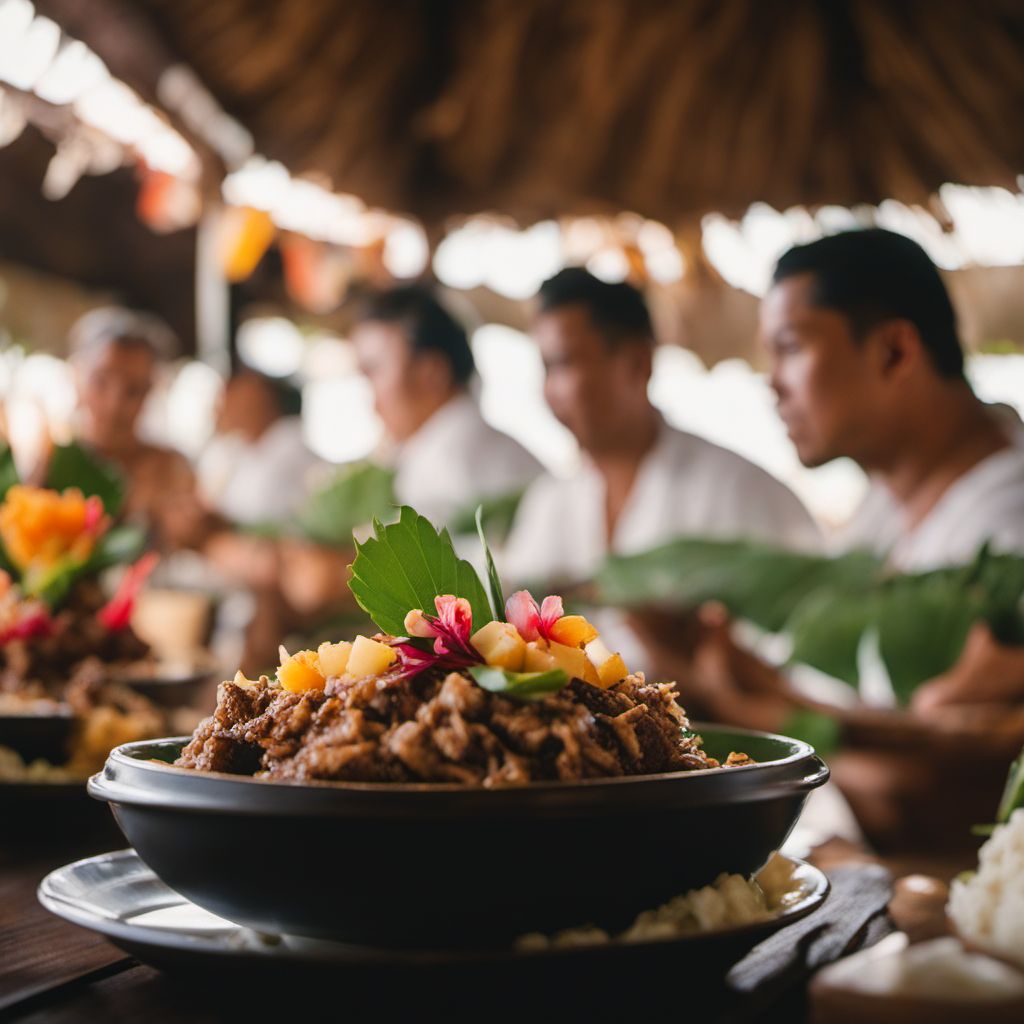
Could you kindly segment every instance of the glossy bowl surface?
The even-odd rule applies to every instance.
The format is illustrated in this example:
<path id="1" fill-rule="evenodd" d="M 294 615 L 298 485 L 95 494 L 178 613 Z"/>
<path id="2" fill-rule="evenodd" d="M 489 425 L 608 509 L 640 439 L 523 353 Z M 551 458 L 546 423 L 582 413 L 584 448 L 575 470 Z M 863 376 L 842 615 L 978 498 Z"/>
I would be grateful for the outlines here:
<path id="1" fill-rule="evenodd" d="M 138 742 L 114 749 L 103 772 L 90 779 L 89 794 L 111 804 L 115 817 L 138 854 L 167 885 L 214 914 L 258 930 L 343 940 L 367 945 L 436 948 L 502 944 L 527 931 L 548 932 L 589 922 L 614 930 L 625 927 L 637 913 L 727 872 L 751 875 L 784 843 L 810 791 L 826 781 L 829 770 L 806 743 L 768 734 L 696 725 L 713 757 L 741 749 L 760 763 L 735 768 L 487 789 L 454 785 L 277 782 L 172 767 L 185 738 Z"/>

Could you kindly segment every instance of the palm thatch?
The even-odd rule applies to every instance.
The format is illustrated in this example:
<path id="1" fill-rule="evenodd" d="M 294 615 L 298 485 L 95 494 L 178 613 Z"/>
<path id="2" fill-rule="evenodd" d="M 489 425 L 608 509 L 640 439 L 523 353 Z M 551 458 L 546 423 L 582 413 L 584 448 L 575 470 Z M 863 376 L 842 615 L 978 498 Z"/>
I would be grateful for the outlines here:
<path id="1" fill-rule="evenodd" d="M 38 6 L 96 49 L 119 75 L 156 103 L 161 69 L 177 58 L 187 62 L 228 111 L 253 132 L 257 149 L 297 172 L 315 169 L 372 204 L 417 215 L 430 225 L 464 212 L 498 210 L 524 223 L 556 214 L 630 208 L 676 227 L 711 210 L 737 214 L 757 199 L 775 206 L 874 203 L 888 197 L 925 205 L 944 181 L 1012 187 L 1024 166 L 1024 5 L 1015 0 L 682 0 L 369 0 L 278 2 L 259 0 L 89 0 L 39 0 Z"/>

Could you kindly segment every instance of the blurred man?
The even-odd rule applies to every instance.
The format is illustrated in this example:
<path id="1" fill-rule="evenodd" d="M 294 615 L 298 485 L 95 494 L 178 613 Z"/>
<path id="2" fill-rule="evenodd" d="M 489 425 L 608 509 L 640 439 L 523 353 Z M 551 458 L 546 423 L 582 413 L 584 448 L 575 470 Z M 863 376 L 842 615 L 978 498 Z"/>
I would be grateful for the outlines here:
<path id="1" fill-rule="evenodd" d="M 104 308 L 91 311 L 76 322 L 68 338 L 79 401 L 78 441 L 121 468 L 126 478 L 125 517 L 146 524 L 163 548 L 194 546 L 202 542 L 209 527 L 209 520 L 197 496 L 194 477 L 186 459 L 179 452 L 144 442 L 137 431 L 140 414 L 151 389 L 159 362 L 172 354 L 176 341 L 167 327 L 153 317 L 119 308 Z"/>
<path id="2" fill-rule="evenodd" d="M 513 439 L 486 424 L 469 389 L 476 369 L 466 332 L 425 287 L 412 285 L 395 288 L 374 297 L 360 310 L 352 336 L 360 368 L 372 386 L 375 407 L 387 436 L 377 459 L 396 468 L 394 491 L 398 502 L 409 505 L 441 527 L 485 498 L 519 493 L 540 471 L 540 464 Z M 348 600 L 346 567 L 352 554 L 313 545 L 290 543 L 286 557 L 293 570 L 283 576 L 284 591 L 293 607 L 305 613 L 342 605 Z"/>
<path id="3" fill-rule="evenodd" d="M 395 491 L 400 502 L 411 505 L 440 526 L 484 497 L 495 497 L 523 489 L 540 471 L 539 463 L 513 439 L 486 424 L 468 388 L 476 370 L 466 332 L 428 290 L 419 286 L 402 286 L 376 296 L 366 305 L 352 334 L 359 363 L 373 390 L 376 410 L 382 421 L 388 438 L 384 458 L 396 465 Z"/>
<path id="4" fill-rule="evenodd" d="M 311 474 L 320 463 L 304 442 L 301 418 L 301 394 L 287 382 L 268 377 L 248 368 L 236 372 L 225 384 L 217 419 L 216 434 L 199 459 L 198 474 L 203 498 L 212 508 L 232 522 L 246 524 L 285 521 L 308 496 Z"/>
<path id="5" fill-rule="evenodd" d="M 545 396 L 554 414 L 575 436 L 583 453 L 583 468 L 570 479 L 541 478 L 530 488 L 520 508 L 505 554 L 506 572 L 517 581 L 586 582 L 610 553 L 636 553 L 683 535 L 728 538 L 750 537 L 801 548 L 816 548 L 820 542 L 817 526 L 795 496 L 771 475 L 736 454 L 699 437 L 669 427 L 647 397 L 655 343 L 650 316 L 640 292 L 628 284 L 606 284 L 579 267 L 563 270 L 542 286 L 533 331 L 546 368 Z M 624 654 L 644 659 L 633 638 L 608 621 Z"/>
<path id="6" fill-rule="evenodd" d="M 837 234 L 791 250 L 781 258 L 762 306 L 760 332 L 771 362 L 771 384 L 777 395 L 779 411 L 803 464 L 814 467 L 843 456 L 854 459 L 872 479 L 873 489 L 842 540 L 845 547 L 865 547 L 888 555 L 892 567 L 913 572 L 971 560 L 986 540 L 997 550 L 1024 551 L 1024 450 L 1006 417 L 980 402 L 967 382 L 953 307 L 937 269 L 917 243 L 891 232 L 874 229 Z"/>

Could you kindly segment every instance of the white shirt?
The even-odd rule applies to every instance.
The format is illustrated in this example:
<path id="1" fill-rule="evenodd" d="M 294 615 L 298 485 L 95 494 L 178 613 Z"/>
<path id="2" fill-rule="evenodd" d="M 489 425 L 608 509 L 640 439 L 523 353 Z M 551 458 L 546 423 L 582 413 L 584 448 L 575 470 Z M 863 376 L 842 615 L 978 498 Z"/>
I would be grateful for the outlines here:
<path id="1" fill-rule="evenodd" d="M 237 434 L 217 435 L 197 460 L 197 478 L 201 494 L 210 507 L 236 523 L 248 524 L 284 521 L 301 506 L 309 493 L 315 470 L 321 463 L 305 444 L 300 417 L 289 416 L 276 420 L 254 443 Z"/>
<path id="2" fill-rule="evenodd" d="M 644 458 L 616 525 L 611 544 L 607 542 L 605 488 L 601 472 L 587 459 L 579 472 L 568 480 L 544 476 L 531 486 L 521 504 L 502 560 L 507 584 L 551 580 L 585 581 L 593 575 L 610 552 L 624 554 L 637 553 L 685 535 L 721 538 L 754 538 L 804 550 L 819 550 L 821 540 L 817 525 L 795 495 L 771 475 L 739 455 L 692 434 L 678 431 L 662 423 L 655 446 Z M 644 668 L 645 656 L 636 638 L 618 613 L 602 612 L 595 621 L 607 642 L 622 653 L 631 669 Z"/>
<path id="3" fill-rule="evenodd" d="M 983 543 L 989 542 L 994 551 L 1024 553 L 1024 440 L 984 459 L 956 480 L 943 494 L 924 519 L 909 529 L 896 502 L 880 484 L 874 484 L 851 522 L 838 539 L 839 546 L 846 550 L 862 548 L 887 556 L 891 567 L 904 572 L 922 572 L 944 566 L 966 564 L 972 561 Z"/>
<path id="4" fill-rule="evenodd" d="M 442 525 L 481 498 L 502 496 L 525 488 L 541 471 L 540 463 L 517 442 L 485 422 L 476 403 L 469 394 L 461 393 L 448 401 L 410 438 L 396 450 L 392 460 L 396 469 L 395 494 L 401 503 L 410 505 L 437 525 Z"/>

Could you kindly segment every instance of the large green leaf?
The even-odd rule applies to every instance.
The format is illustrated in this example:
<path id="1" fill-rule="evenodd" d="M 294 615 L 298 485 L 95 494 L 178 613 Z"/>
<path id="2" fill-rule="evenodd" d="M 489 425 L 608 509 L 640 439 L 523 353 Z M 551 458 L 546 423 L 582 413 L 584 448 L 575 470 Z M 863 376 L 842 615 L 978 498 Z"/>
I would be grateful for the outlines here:
<path id="1" fill-rule="evenodd" d="M 603 603 L 624 607 L 655 606 L 688 609 L 710 600 L 720 601 L 734 614 L 773 632 L 781 631 L 801 601 L 824 584 L 861 588 L 879 571 L 880 563 L 873 555 L 860 551 L 837 558 L 806 555 L 763 543 L 682 538 L 640 554 L 610 557 L 596 577 L 598 599 Z"/>
<path id="2" fill-rule="evenodd" d="M 45 482 L 47 487 L 60 491 L 73 487 L 78 489 L 86 496 L 96 495 L 100 497 L 107 514 L 115 518 L 121 510 L 124 496 L 124 482 L 121 472 L 109 462 L 88 452 L 77 443 L 54 447 L 49 461 Z"/>
<path id="3" fill-rule="evenodd" d="M 370 523 L 375 519 L 388 517 L 396 504 L 394 493 L 394 472 L 372 463 L 364 463 L 340 469 L 329 482 L 311 495 L 297 515 L 296 522 L 299 528 L 309 539 L 324 545 L 338 547 L 351 546 L 353 530 Z"/>
<path id="4" fill-rule="evenodd" d="M 450 594 L 469 600 L 476 629 L 493 619 L 484 587 L 471 564 L 457 556 L 447 531 L 438 532 L 426 519 L 407 506 L 402 506 L 398 523 L 386 525 L 374 520 L 375 535 L 362 544 L 356 544 L 356 556 L 351 568 L 350 588 L 357 602 L 382 631 L 395 635 L 403 634 L 405 616 L 412 609 L 433 610 L 435 596 Z"/>
<path id="5" fill-rule="evenodd" d="M 476 525 L 485 560 L 488 586 L 492 612 L 495 619 L 504 619 L 505 609 L 505 603 L 501 581 L 490 549 L 486 539 L 482 508 L 478 507 L 476 515 Z"/>
<path id="6" fill-rule="evenodd" d="M 836 587 L 822 586 L 806 596 L 795 609 L 784 629 L 794 642 L 789 660 L 809 665 L 855 687 L 858 682 L 858 651 L 862 635 L 875 620 L 874 600 L 869 593 L 844 590 Z"/>

